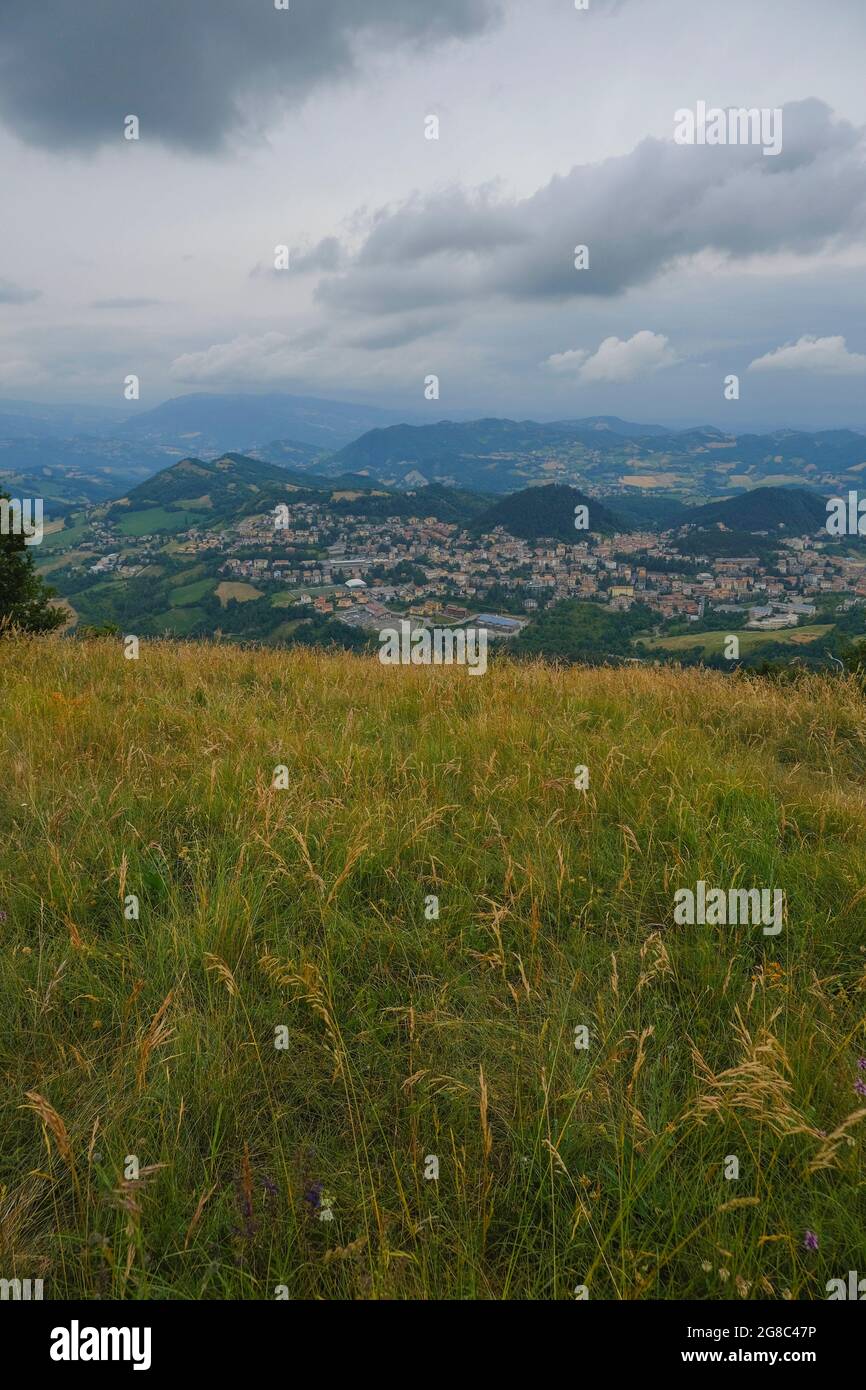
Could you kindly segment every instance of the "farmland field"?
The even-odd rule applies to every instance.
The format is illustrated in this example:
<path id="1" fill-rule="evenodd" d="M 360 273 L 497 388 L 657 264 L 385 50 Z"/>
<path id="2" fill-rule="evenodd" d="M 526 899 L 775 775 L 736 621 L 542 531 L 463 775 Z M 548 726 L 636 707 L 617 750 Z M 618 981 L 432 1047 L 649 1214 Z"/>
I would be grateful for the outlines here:
<path id="1" fill-rule="evenodd" d="M 820 624 L 794 628 L 771 630 L 735 630 L 742 651 L 748 651 L 769 643 L 779 643 L 795 645 L 807 644 L 827 635 L 832 630 L 833 624 Z M 703 654 L 710 656 L 723 654 L 728 635 L 725 631 L 689 633 L 677 636 L 643 637 L 635 639 L 635 645 L 652 650 L 679 651 L 701 648 Z"/>

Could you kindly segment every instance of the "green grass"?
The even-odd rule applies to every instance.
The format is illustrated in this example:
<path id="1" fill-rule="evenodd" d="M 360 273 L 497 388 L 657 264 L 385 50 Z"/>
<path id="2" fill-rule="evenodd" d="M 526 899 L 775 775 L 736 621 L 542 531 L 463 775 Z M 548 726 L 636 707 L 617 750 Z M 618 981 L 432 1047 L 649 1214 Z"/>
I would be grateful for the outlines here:
<path id="1" fill-rule="evenodd" d="M 133 512 L 124 516 L 117 524 L 117 531 L 123 535 L 138 536 L 163 532 L 171 532 L 184 530 L 201 523 L 202 514 L 188 511 L 171 511 L 161 506 Z"/>
<path id="2" fill-rule="evenodd" d="M 182 636 L 188 635 L 192 630 L 206 615 L 204 609 L 192 606 L 188 607 L 177 607 L 156 616 L 150 621 L 153 628 L 161 634 L 166 633 Z"/>
<path id="3" fill-rule="evenodd" d="M 834 628 L 832 624 L 773 630 L 735 630 L 742 651 L 749 651 L 768 643 L 778 643 L 796 646 L 809 643 L 827 635 Z M 634 645 L 653 650 L 683 651 L 700 647 L 705 655 L 711 656 L 723 653 L 729 634 L 722 631 L 688 633 L 678 636 L 646 638 L 637 638 Z"/>
<path id="4" fill-rule="evenodd" d="M 56 570 L 64 568 L 69 565 L 77 564 L 86 560 L 93 564 L 99 558 L 95 552 L 80 550 L 75 550 L 70 552 L 55 556 L 52 560 L 36 565 L 37 572 L 43 577 L 47 577 Z"/>
<path id="5" fill-rule="evenodd" d="M 170 593 L 169 602 L 174 607 L 194 604 L 216 587 L 216 582 L 211 576 L 200 580 L 173 588 Z"/>
<path id="6" fill-rule="evenodd" d="M 696 670 L 546 668 L 497 662 L 483 678 L 456 669 L 388 668 L 362 657 L 142 641 L 140 660 L 124 660 L 119 640 L 0 642 L 0 834 L 4 846 L 0 967 L 0 1188 L 4 1277 L 44 1277 L 46 1298 L 271 1298 L 282 1283 L 296 1299 L 571 1299 L 580 1284 L 596 1299 L 824 1298 L 826 1281 L 866 1267 L 864 1102 L 853 1090 L 866 1051 L 866 717 L 855 682 L 806 676 L 790 687 Z M 752 927 L 675 927 L 672 896 L 701 877 L 712 885 L 782 887 L 787 899 L 786 927 L 775 939 Z M 317 1181 L 333 1200 L 333 1222 L 319 1221 L 303 1194 Z M 574 788 L 574 765 L 590 767 L 589 791 Z M 428 1154 L 439 1157 L 439 1182 L 423 1178 Z M 739 1180 L 724 1179 L 726 1155 L 740 1159 Z M 589 1050 L 574 1048 L 576 1026 L 589 1028 Z M 272 787 L 279 764 L 289 769 L 287 790 Z M 439 897 L 439 919 L 425 918 L 427 896 Z M 139 898 L 139 918 L 123 915 L 128 894 Z M 805 1230 L 819 1234 L 819 1252 L 804 1249 Z M 123 1177 L 131 1154 L 144 1176 Z"/>
<path id="7" fill-rule="evenodd" d="M 75 546 L 89 533 L 89 527 L 82 513 L 71 514 L 64 529 L 46 534 L 41 543 L 37 558 L 57 550 Z"/>
<path id="8" fill-rule="evenodd" d="M 177 584 L 187 583 L 202 576 L 205 572 L 206 568 L 203 563 L 196 563 L 176 573 L 173 577 L 173 582 Z"/>

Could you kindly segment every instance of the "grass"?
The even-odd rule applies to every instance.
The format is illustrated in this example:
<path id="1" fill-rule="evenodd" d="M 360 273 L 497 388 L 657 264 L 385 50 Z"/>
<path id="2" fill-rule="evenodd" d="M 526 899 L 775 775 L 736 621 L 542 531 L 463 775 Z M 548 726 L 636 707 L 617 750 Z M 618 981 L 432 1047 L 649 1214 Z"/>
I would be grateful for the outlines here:
<path id="1" fill-rule="evenodd" d="M 75 513 L 67 524 L 65 528 L 45 533 L 37 558 L 44 554 L 74 546 L 88 534 L 89 528 L 84 513 Z"/>
<path id="2" fill-rule="evenodd" d="M 182 531 L 201 523 L 201 515 L 194 512 L 184 511 L 171 511 L 161 506 L 133 512 L 119 520 L 117 524 L 117 531 L 123 535 L 139 537 L 143 535 L 164 532 Z"/>
<path id="3" fill-rule="evenodd" d="M 151 621 L 154 630 L 162 634 L 166 633 L 182 637 L 187 635 L 206 615 L 205 610 L 194 606 L 178 606 L 172 608 L 164 613 L 155 615 Z"/>
<path id="4" fill-rule="evenodd" d="M 240 581 L 221 581 L 215 589 L 215 593 L 222 606 L 226 607 L 231 599 L 243 603 L 263 596 L 263 591 L 250 584 Z"/>
<path id="5" fill-rule="evenodd" d="M 215 582 L 213 578 L 208 577 L 193 582 L 175 587 L 170 591 L 169 602 L 172 607 L 181 607 L 194 604 L 215 588 Z"/>
<path id="6" fill-rule="evenodd" d="M 60 555 L 51 560 L 36 566 L 37 573 L 45 578 L 55 571 L 70 565 L 78 564 L 85 560 L 95 563 L 98 558 L 96 552 L 81 550 L 75 550 Z"/>
<path id="7" fill-rule="evenodd" d="M 833 629 L 833 623 L 772 630 L 735 630 L 742 651 L 749 651 L 769 643 L 778 643 L 792 645 L 806 645 L 828 634 Z M 654 650 L 682 651 L 700 647 L 705 655 L 712 656 L 722 654 L 729 635 L 726 631 L 688 633 L 677 636 L 650 638 L 637 638 L 635 645 Z"/>
<path id="8" fill-rule="evenodd" d="M 866 1044 L 866 711 L 854 681 L 807 677 L 788 687 L 694 670 L 544 668 L 497 662 L 482 679 L 448 668 L 388 668 L 363 657 L 143 641 L 139 661 L 124 660 L 119 640 L 8 639 L 0 643 L 0 835 L 4 848 L 0 969 L 0 1268 L 5 1277 L 44 1277 L 47 1298 L 273 1298 L 280 1284 L 295 1298 L 571 1299 L 580 1284 L 596 1299 L 824 1298 L 826 1281 L 866 1267 L 865 1102 L 853 1090 Z M 787 899 L 786 929 L 773 939 L 754 927 L 675 927 L 673 894 L 703 877 L 710 885 L 782 887 Z M 320 1220 L 316 1185 L 322 1183 L 334 1220 Z M 574 788 L 575 765 L 590 767 L 589 791 Z M 739 1158 L 739 1180 L 724 1179 L 727 1156 Z M 424 1179 L 430 1155 L 439 1158 L 439 1181 Z M 285 791 L 272 786 L 279 765 L 289 769 Z M 574 1047 L 578 1026 L 588 1028 L 589 1049 Z"/>

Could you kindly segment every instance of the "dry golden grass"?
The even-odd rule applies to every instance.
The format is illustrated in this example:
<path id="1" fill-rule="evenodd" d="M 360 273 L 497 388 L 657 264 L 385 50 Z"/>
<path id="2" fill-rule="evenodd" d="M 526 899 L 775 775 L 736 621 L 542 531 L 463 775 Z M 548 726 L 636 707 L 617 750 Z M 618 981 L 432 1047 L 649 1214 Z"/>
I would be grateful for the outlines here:
<path id="1" fill-rule="evenodd" d="M 593 1298 L 723 1298 L 722 1266 L 754 1296 L 824 1297 L 825 1280 L 866 1265 L 862 1103 L 854 1088 L 866 1043 L 866 718 L 856 684 L 814 677 L 787 687 L 688 669 L 567 669 L 496 663 L 482 679 L 458 669 L 396 668 L 348 655 L 144 642 L 139 661 L 125 661 L 118 640 L 10 640 L 0 643 L 3 873 L 0 972 L 3 1153 L 0 1181 L 0 1266 L 6 1277 L 46 1277 L 46 1297 L 272 1297 L 281 1284 L 295 1297 L 569 1298 L 584 1283 Z M 781 887 L 787 899 L 785 930 L 774 939 L 755 927 L 674 927 L 673 892 L 701 880 L 723 887 Z M 589 791 L 574 788 L 575 766 L 589 766 Z M 439 1182 L 424 1179 L 427 1156 L 439 1157 Z M 739 1157 L 740 1178 L 724 1179 L 726 1156 Z M 278 765 L 289 769 L 287 790 L 272 786 Z M 806 1229 L 819 1233 L 819 1252 L 803 1249 Z M 575 1048 L 577 1026 L 589 1028 L 589 1049 Z"/>

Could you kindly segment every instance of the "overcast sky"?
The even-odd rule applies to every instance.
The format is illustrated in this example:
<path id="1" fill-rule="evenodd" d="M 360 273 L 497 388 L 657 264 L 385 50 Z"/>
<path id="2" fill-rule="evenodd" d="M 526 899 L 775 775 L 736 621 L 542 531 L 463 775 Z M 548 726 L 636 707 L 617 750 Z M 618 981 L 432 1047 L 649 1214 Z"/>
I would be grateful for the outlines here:
<path id="1" fill-rule="evenodd" d="M 282 390 L 376 403 L 415 412 L 561 417 L 604 413 L 664 422 L 708 421 L 732 428 L 866 426 L 866 96 L 862 77 L 866 2 L 853 0 L 592 0 L 583 12 L 570 0 L 291 0 L 287 12 L 266 0 L 0 0 L 0 398 L 123 404 L 124 377 L 140 376 L 142 410 L 192 390 Z M 708 106 L 784 109 L 782 152 L 768 157 L 759 145 L 684 145 L 674 142 L 675 111 Z M 440 400 L 425 404 L 424 379 L 439 376 Z M 291 247 L 289 270 L 274 270 L 275 246 Z M 740 400 L 722 396 L 727 375 L 740 376 Z M 573 266 L 577 244 L 589 246 L 589 270 Z M 139 117 L 140 140 L 123 138 L 128 115 Z M 439 140 L 424 138 L 430 116 L 439 118 Z"/>

